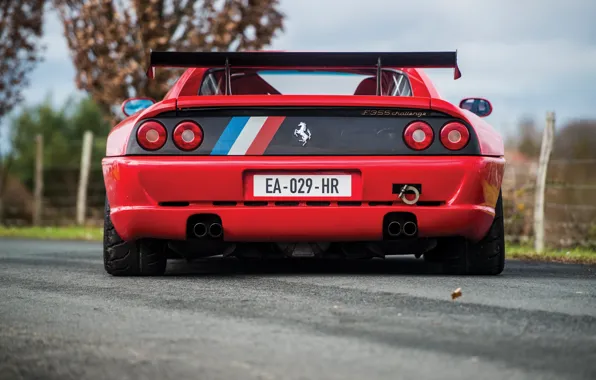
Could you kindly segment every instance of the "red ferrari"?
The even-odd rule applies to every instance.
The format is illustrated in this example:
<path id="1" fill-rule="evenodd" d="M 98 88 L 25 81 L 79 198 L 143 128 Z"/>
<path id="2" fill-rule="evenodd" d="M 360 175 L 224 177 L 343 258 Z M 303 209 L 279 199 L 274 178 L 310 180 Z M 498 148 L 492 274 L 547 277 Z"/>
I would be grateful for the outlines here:
<path id="1" fill-rule="evenodd" d="M 154 77 L 156 67 L 187 68 L 161 102 L 139 97 L 125 101 L 122 108 L 127 118 L 113 128 L 108 138 L 106 155 L 102 163 L 107 196 L 105 213 L 104 256 L 105 271 L 113 275 L 164 275 L 168 258 L 192 259 L 220 255 L 242 258 L 267 257 L 301 257 L 370 258 L 409 254 L 442 264 L 447 273 L 497 275 L 504 270 L 505 247 L 501 187 L 505 163 L 502 137 L 482 119 L 493 111 L 490 102 L 481 98 L 465 98 L 457 107 L 443 99 L 421 68 L 452 68 L 459 79 L 456 52 L 388 53 L 195 52 L 151 52 L 148 77 Z"/>

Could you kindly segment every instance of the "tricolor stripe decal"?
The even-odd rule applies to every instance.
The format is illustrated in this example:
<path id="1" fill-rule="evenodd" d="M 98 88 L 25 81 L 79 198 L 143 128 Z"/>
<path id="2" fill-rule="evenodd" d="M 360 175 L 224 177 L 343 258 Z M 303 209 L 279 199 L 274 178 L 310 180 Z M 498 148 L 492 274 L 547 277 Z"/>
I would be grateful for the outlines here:
<path id="1" fill-rule="evenodd" d="M 233 117 L 230 121 L 212 150 L 211 155 L 227 155 L 230 149 L 237 139 L 240 134 L 247 123 L 250 117 Z"/>
<path id="2" fill-rule="evenodd" d="M 268 117 L 260 131 L 257 139 L 256 137 L 246 152 L 247 155 L 263 155 L 266 149 L 269 145 L 285 118 L 284 116 L 276 116 L 272 117 Z"/>
<path id="3" fill-rule="evenodd" d="M 220 137 L 211 151 L 211 155 L 262 155 L 273 138 L 275 134 L 281 125 L 285 117 L 233 117 L 228 124 Z"/>

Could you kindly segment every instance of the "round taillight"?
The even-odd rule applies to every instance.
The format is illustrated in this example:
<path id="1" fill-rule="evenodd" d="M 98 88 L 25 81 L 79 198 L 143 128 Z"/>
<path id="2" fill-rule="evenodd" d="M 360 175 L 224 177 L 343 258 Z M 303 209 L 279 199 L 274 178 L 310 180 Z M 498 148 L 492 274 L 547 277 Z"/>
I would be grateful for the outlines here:
<path id="1" fill-rule="evenodd" d="M 441 142 L 447 149 L 452 150 L 459 150 L 465 147 L 469 141 L 469 132 L 465 125 L 461 123 L 457 122 L 450 122 L 444 126 L 441 130 L 440 137 Z"/>
<path id="2" fill-rule="evenodd" d="M 167 138 L 167 132 L 164 126 L 158 122 L 154 121 L 147 121 L 141 125 L 137 131 L 137 140 L 139 144 L 143 149 L 151 151 L 157 150 L 164 146 L 166 142 Z"/>
<path id="3" fill-rule="evenodd" d="M 404 139 L 406 143 L 411 149 L 418 150 L 423 150 L 429 147 L 433 141 L 434 133 L 430 125 L 424 122 L 420 121 L 415 121 L 410 124 L 405 128 L 404 135 Z"/>
<path id="4" fill-rule="evenodd" d="M 203 141 L 203 132 L 200 126 L 194 122 L 188 121 L 183 121 L 176 126 L 173 133 L 173 139 L 176 146 L 180 149 L 186 151 L 190 151 L 195 149 L 199 147 Z"/>

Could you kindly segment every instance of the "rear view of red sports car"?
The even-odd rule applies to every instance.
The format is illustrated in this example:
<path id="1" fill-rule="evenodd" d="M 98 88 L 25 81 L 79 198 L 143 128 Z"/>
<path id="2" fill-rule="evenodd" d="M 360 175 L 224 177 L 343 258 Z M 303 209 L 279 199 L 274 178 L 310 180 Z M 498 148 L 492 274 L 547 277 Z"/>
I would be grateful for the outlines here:
<path id="1" fill-rule="evenodd" d="M 128 99 L 122 106 L 127 118 L 113 128 L 108 138 L 106 156 L 102 162 L 107 195 L 105 215 L 104 262 L 106 271 L 113 275 L 164 275 L 167 259 L 176 257 L 190 259 L 220 255 L 243 258 L 280 256 L 293 257 L 381 258 L 389 255 L 410 254 L 443 264 L 446 273 L 495 275 L 503 272 L 505 255 L 502 196 L 500 189 L 505 165 L 503 139 L 483 118 L 493 111 L 489 101 L 479 98 L 465 98 L 457 107 L 442 98 L 421 68 L 453 68 L 456 80 L 460 75 L 455 52 L 401 53 L 182 52 L 152 52 L 148 75 L 153 78 L 156 67 L 182 67 L 187 68 L 162 101 L 140 98 Z"/>

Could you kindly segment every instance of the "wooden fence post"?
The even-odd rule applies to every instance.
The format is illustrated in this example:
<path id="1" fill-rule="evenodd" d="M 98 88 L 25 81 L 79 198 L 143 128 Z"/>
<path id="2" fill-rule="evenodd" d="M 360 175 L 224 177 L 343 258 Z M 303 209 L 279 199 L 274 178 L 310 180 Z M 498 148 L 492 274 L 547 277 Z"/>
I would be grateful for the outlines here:
<path id="1" fill-rule="evenodd" d="M 546 126 L 544 130 L 536 179 L 534 213 L 534 247 L 536 252 L 543 252 L 544 248 L 544 233 L 545 229 L 544 220 L 544 205 L 548 164 L 554 143 L 555 112 L 548 112 L 546 118 Z"/>
<path id="2" fill-rule="evenodd" d="M 89 176 L 91 160 L 93 139 L 93 135 L 91 131 L 85 131 L 83 138 L 80 170 L 76 209 L 76 221 L 78 225 L 83 225 L 86 219 L 87 203 L 87 195 Z"/>
<path id="3" fill-rule="evenodd" d="M 35 138 L 36 145 L 35 168 L 34 184 L 33 215 L 33 225 L 38 227 L 41 223 L 42 213 L 43 184 L 43 135 L 39 134 Z"/>

